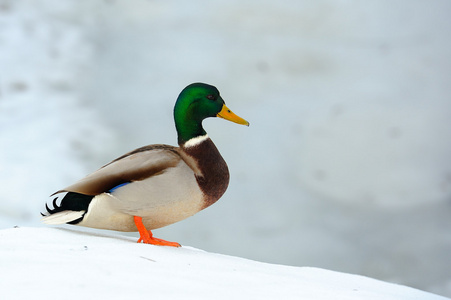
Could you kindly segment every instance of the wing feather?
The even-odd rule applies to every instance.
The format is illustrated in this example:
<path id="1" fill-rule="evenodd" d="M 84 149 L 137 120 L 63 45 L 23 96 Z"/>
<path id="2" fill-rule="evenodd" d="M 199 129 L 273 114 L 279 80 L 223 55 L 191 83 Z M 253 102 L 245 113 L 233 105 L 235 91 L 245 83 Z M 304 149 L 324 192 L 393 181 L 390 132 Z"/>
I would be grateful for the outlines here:
<path id="1" fill-rule="evenodd" d="M 150 145 L 135 150 L 120 157 L 96 171 L 88 175 L 74 184 L 56 192 L 55 194 L 62 192 L 74 192 L 89 195 L 97 195 L 106 192 L 123 183 L 142 180 L 163 172 L 169 168 L 175 167 L 181 159 L 176 147 L 165 145 Z"/>

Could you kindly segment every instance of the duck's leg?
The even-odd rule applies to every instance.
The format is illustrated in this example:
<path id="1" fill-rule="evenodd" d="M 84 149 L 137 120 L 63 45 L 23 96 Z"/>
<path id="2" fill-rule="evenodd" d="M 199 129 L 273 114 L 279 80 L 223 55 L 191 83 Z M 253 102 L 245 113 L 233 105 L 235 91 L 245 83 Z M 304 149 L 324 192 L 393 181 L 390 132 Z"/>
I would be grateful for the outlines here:
<path id="1" fill-rule="evenodd" d="M 177 247 L 181 247 L 181 245 L 175 242 L 171 242 L 156 238 L 154 238 L 152 233 L 151 231 L 146 229 L 142 222 L 142 217 L 134 216 L 134 221 L 137 228 L 140 234 L 140 237 L 137 242 L 139 243 L 142 242 L 148 244 Z"/>

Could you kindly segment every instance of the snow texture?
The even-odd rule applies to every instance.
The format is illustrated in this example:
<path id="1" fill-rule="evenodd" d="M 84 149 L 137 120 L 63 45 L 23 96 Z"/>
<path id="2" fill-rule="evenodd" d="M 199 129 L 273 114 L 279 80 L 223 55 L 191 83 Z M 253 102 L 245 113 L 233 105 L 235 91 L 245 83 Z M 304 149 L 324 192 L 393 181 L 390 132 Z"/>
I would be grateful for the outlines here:
<path id="1" fill-rule="evenodd" d="M 306 267 L 291 267 L 258 262 L 250 260 L 206 252 L 190 247 L 177 248 L 156 246 L 136 243 L 134 238 L 111 234 L 97 234 L 57 228 L 14 228 L 0 231 L 0 288 L 3 299 L 137 299 L 259 299 L 362 300 L 446 300 L 446 298 L 403 286 L 383 282 L 365 277 Z"/>
<path id="2" fill-rule="evenodd" d="M 48 196 L 115 158 L 138 147 L 154 143 L 176 144 L 172 110 L 177 94 L 189 83 L 201 81 L 217 86 L 230 109 L 251 123 L 249 128 L 218 119 L 206 120 L 203 125 L 229 165 L 232 180 L 226 194 L 213 206 L 191 218 L 157 231 L 155 235 L 210 251 L 278 264 L 315 267 L 363 275 L 451 297 L 451 159 L 451 58 L 451 2 L 447 0 L 316 1 L 222 0 L 215 1 L 75 0 L 0 0 L 0 228 L 19 226 L 41 226 L 40 215 Z"/>

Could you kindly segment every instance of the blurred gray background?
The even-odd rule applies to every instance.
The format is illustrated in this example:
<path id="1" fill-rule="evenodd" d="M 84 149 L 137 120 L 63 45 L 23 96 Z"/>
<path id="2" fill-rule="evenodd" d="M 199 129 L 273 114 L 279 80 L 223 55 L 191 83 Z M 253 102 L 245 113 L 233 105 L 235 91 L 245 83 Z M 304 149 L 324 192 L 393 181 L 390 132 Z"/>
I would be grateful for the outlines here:
<path id="1" fill-rule="evenodd" d="M 410 286 L 447 296 L 451 296 L 451 78 L 451 1 L 431 1 L 255 1 L 114 1 L 0 0 L 0 228 L 18 226 L 40 226 L 39 213 L 49 195 L 126 152 L 143 145 L 155 143 L 177 144 L 172 109 L 179 92 L 191 82 L 205 82 L 217 86 L 229 107 L 252 124 L 248 128 L 218 119 L 205 120 L 204 126 L 228 163 L 231 175 L 230 188 L 219 202 L 194 217 L 155 232 L 157 236 L 206 250 L 268 262 L 298 266 L 311 266 L 364 275 Z"/>

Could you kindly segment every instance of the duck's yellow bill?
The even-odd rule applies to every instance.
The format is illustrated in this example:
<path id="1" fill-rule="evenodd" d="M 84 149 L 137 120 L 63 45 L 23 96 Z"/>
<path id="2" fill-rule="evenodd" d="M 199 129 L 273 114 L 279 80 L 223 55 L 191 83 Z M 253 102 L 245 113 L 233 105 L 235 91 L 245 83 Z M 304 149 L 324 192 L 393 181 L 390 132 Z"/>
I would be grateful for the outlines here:
<path id="1" fill-rule="evenodd" d="M 222 110 L 217 114 L 217 118 L 218 117 L 234 122 L 238 124 L 249 126 L 249 122 L 240 117 L 235 114 L 225 105 L 223 105 Z"/>

